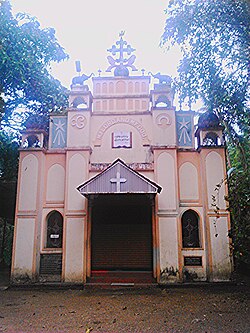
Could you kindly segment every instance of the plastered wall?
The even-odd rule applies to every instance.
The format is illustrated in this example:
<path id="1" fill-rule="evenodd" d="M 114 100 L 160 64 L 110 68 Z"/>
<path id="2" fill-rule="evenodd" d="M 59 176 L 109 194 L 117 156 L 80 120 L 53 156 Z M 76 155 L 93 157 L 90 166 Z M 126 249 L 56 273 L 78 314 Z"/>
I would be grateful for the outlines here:
<path id="1" fill-rule="evenodd" d="M 67 217 L 65 237 L 66 238 L 65 245 L 65 251 L 64 274 L 64 278 L 65 282 L 75 282 L 82 283 L 84 278 L 83 274 L 84 256 L 84 222 L 83 218 L 71 217 Z"/>
<path id="2" fill-rule="evenodd" d="M 229 280 L 231 273 L 231 265 L 229 249 L 228 225 L 228 221 L 227 217 L 223 217 L 217 218 L 215 216 L 209 218 L 210 235 L 211 243 L 212 265 L 212 280 L 216 282 L 219 281 Z"/>
<path id="3" fill-rule="evenodd" d="M 13 274 L 15 279 L 26 279 L 24 278 L 32 279 L 33 275 L 33 266 L 34 246 L 35 218 L 18 218 L 16 224 L 16 239 L 15 248 L 14 263 L 14 267 Z"/>
<path id="4" fill-rule="evenodd" d="M 109 164 L 119 157 L 126 163 L 147 163 L 151 166 L 143 174 L 162 187 L 161 193 L 157 195 L 154 220 L 154 267 L 159 267 L 158 280 L 164 283 L 183 281 L 185 270 L 197 277 L 197 280 L 205 280 L 209 278 L 214 281 L 228 280 L 231 269 L 228 232 L 229 226 L 225 200 L 226 187 L 223 181 L 226 172 L 223 149 L 202 149 L 198 151 L 191 147 L 177 147 L 176 122 L 176 113 L 172 106 L 160 108 L 150 106 L 162 92 L 149 93 L 149 77 L 136 77 L 123 79 L 117 78 L 108 79 L 93 78 L 93 107 L 91 111 L 92 96 L 86 87 L 82 87 L 86 105 L 86 109 L 70 107 L 67 114 L 63 115 L 67 129 L 65 135 L 66 145 L 52 145 L 51 140 L 48 151 L 40 149 L 21 152 L 14 247 L 13 252 L 13 271 L 16 276 L 26 275 L 31 279 L 39 270 L 39 253 L 63 253 L 62 280 L 66 282 L 83 283 L 86 277 L 87 258 L 86 249 L 88 208 L 87 199 L 80 194 L 77 187 L 98 173 L 99 169 L 91 169 L 92 164 Z M 194 210 L 199 216 L 200 247 L 195 249 L 182 249 L 181 216 L 188 209 Z M 47 216 L 52 210 L 58 210 L 64 217 L 64 236 L 62 249 L 48 250 L 45 245 Z M 112 148 L 112 133 L 122 131 L 132 133 L 132 148 Z M 202 256 L 202 267 L 184 267 L 184 256 Z M 218 219 L 214 212 L 214 198 L 221 211 Z M 72 103 L 75 97 L 81 94 L 81 89 L 76 89 L 70 99 Z M 214 190 L 221 183 L 219 191 Z"/>

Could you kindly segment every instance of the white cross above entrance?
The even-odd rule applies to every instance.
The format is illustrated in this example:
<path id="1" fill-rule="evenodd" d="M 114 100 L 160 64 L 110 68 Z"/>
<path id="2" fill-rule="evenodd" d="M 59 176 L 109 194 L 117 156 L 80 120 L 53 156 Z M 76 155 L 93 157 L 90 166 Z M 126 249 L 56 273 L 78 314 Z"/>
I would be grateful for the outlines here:
<path id="1" fill-rule="evenodd" d="M 120 192 L 121 187 L 121 183 L 124 183 L 128 180 L 125 178 L 121 178 L 120 172 L 118 171 L 117 170 L 116 178 L 111 178 L 110 181 L 112 183 L 116 183 L 116 192 Z"/>

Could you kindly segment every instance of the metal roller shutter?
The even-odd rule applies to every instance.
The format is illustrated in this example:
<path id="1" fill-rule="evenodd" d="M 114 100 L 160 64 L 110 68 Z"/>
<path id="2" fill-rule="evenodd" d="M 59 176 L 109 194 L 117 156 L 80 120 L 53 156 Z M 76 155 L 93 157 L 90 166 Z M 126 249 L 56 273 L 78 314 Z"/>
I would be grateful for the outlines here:
<path id="1" fill-rule="evenodd" d="M 113 207 L 96 207 L 93 214 L 92 229 L 92 270 L 104 270 L 139 271 L 152 271 L 152 236 L 151 215 L 150 206 L 146 206 L 139 203 L 138 205 L 120 205 Z"/>

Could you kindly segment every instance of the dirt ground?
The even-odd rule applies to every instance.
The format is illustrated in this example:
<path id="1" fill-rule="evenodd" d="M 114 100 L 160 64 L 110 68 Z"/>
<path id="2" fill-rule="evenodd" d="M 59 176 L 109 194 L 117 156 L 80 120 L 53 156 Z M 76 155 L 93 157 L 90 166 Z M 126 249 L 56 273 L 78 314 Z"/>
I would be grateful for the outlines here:
<path id="1" fill-rule="evenodd" d="M 97 289 L 71 290 L 52 290 L 40 289 L 36 290 L 26 289 L 0 288 L 0 332 L 18 333 L 23 332 L 81 332 L 85 333 L 108 332 L 150 332 L 154 333 L 165 332 L 197 332 L 210 333 L 214 332 L 237 333 L 250 332 L 249 284 L 241 283 L 236 285 L 201 285 L 193 287 L 167 287 L 163 289 L 159 287 L 104 290 Z"/>

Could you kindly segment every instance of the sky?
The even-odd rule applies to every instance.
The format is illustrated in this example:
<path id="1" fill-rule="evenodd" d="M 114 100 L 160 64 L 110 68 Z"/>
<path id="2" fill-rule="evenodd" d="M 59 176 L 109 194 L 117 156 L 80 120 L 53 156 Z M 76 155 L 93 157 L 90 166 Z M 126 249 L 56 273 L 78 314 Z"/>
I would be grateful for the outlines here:
<path id="1" fill-rule="evenodd" d="M 72 0 L 68 1 L 64 0 L 11 0 L 13 13 L 22 12 L 28 13 L 37 18 L 42 27 L 53 27 L 56 31 L 57 40 L 69 55 L 69 60 L 60 63 L 52 66 L 52 74 L 65 86 L 69 89 L 72 78 L 76 75 L 75 66 L 75 61 L 80 59 L 81 65 L 82 73 L 89 75 L 93 71 L 97 77 L 99 68 L 102 71 L 101 76 L 109 76 L 105 71 L 109 65 L 106 58 L 109 54 L 107 51 L 119 38 L 119 32 L 125 31 L 124 39 L 135 49 L 136 60 L 134 64 L 138 70 L 131 75 L 141 75 L 141 69 L 145 69 L 145 75 L 150 71 L 154 73 L 159 72 L 175 77 L 178 62 L 181 54 L 177 48 L 171 51 L 167 51 L 159 46 L 161 37 L 164 30 L 166 16 L 164 12 L 167 6 L 168 0 L 128 0 L 124 1 L 116 0 Z"/>

